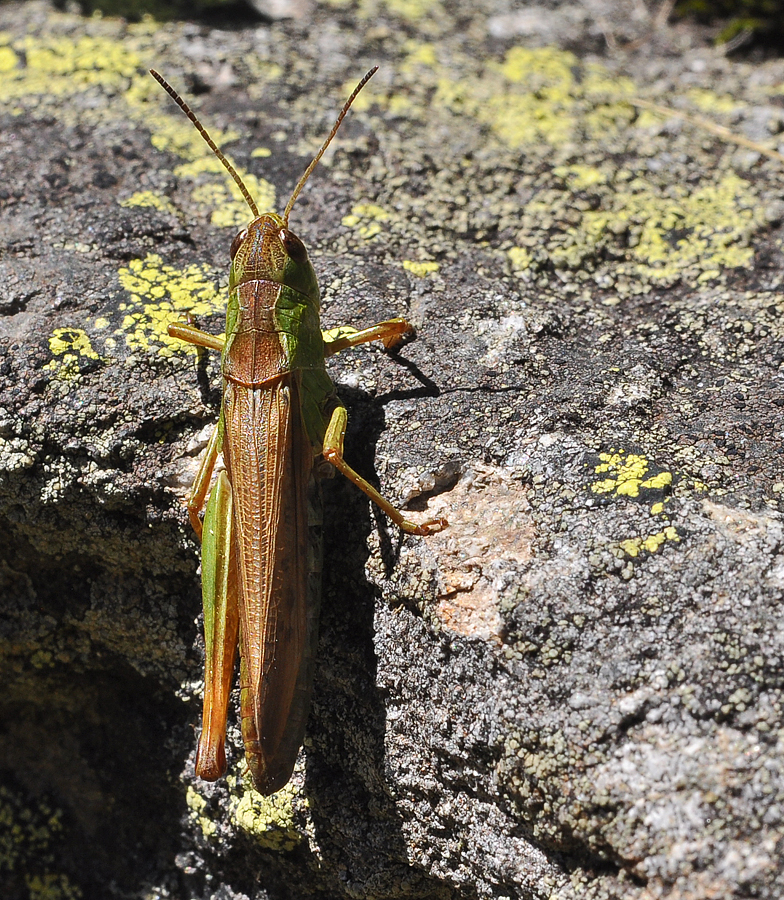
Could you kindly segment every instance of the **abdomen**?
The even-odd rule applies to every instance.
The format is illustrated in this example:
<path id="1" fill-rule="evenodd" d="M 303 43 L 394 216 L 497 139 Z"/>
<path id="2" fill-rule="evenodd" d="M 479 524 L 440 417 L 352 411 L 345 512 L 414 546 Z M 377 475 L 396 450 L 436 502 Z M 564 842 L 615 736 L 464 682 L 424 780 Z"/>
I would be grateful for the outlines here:
<path id="1" fill-rule="evenodd" d="M 249 387 L 227 382 L 224 397 L 224 458 L 232 488 L 234 513 L 233 530 L 238 568 L 242 702 L 241 713 L 246 755 L 256 788 L 265 795 L 276 791 L 289 780 L 304 733 L 308 713 L 317 630 L 321 569 L 321 517 L 319 487 L 313 476 L 313 452 L 302 422 L 299 377 L 291 372 L 263 386 Z"/>

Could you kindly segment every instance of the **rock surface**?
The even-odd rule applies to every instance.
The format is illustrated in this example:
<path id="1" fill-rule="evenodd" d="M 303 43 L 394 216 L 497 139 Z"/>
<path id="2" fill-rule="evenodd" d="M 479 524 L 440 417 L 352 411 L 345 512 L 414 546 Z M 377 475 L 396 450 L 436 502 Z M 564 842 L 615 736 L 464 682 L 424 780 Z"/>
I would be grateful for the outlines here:
<path id="1" fill-rule="evenodd" d="M 237 29 L 76 17 L 38 2 L 0 7 L 0 678 L 0 877 L 10 900 L 50 898 L 544 898 L 780 897 L 784 846 L 782 454 L 784 423 L 783 345 L 784 61 L 723 56 L 693 26 L 657 23 L 638 3 L 543 4 L 335 0 L 275 6 L 275 16 Z M 241 170 L 260 205 L 281 209 L 354 82 L 374 63 L 381 65 L 291 215 L 322 280 L 324 327 L 409 316 L 420 334 L 396 359 L 367 346 L 329 362 L 350 416 L 348 460 L 414 515 L 447 515 L 451 528 L 432 538 L 404 538 L 345 481 L 328 483 L 323 625 L 308 736 L 290 786 L 266 800 L 247 788 L 236 719 L 231 722 L 229 776 L 210 786 L 193 777 L 194 732 L 201 725 L 198 554 L 182 504 L 219 404 L 217 359 L 192 354 L 165 336 L 166 324 L 190 312 L 205 329 L 221 332 L 230 239 L 248 216 L 196 133 L 145 71 L 153 65 L 178 87 Z"/>

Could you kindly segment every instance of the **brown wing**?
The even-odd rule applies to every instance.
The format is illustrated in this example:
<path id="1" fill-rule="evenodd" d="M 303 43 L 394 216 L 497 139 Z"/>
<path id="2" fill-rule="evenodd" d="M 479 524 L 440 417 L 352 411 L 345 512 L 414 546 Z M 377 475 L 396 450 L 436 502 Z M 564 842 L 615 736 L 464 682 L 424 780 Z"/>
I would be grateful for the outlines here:
<path id="1" fill-rule="evenodd" d="M 268 795 L 288 782 L 302 739 L 309 706 L 312 648 L 315 636 L 317 610 L 312 610 L 309 569 L 308 494 L 314 457 L 301 418 L 298 374 L 289 374 L 263 386 L 251 388 L 228 382 L 224 396 L 224 457 L 232 487 L 239 591 L 242 706 L 242 729 L 248 763 L 257 789 Z"/>

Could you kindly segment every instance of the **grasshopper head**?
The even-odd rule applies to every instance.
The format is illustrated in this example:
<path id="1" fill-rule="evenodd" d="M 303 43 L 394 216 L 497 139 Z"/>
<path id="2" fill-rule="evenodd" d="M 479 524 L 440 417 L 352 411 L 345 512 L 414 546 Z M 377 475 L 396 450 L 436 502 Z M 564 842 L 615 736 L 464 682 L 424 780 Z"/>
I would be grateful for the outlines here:
<path id="1" fill-rule="evenodd" d="M 247 228 L 237 234 L 231 246 L 232 263 L 231 267 L 229 289 L 250 281 L 271 281 L 287 286 L 312 299 L 318 300 L 318 289 L 316 276 L 303 243 L 285 224 L 281 217 L 273 213 L 266 213 L 254 219 Z"/>
<path id="2" fill-rule="evenodd" d="M 317 306 L 319 295 L 316 277 L 304 245 L 296 235 L 288 229 L 289 214 L 302 189 L 332 140 L 348 110 L 359 92 L 378 69 L 375 65 L 361 80 L 344 105 L 330 133 L 298 182 L 286 206 L 282 217 L 274 213 L 259 214 L 258 208 L 240 176 L 209 135 L 187 104 L 158 72 L 149 71 L 188 117 L 225 168 L 239 189 L 255 217 L 248 227 L 236 236 L 231 247 L 232 260 L 229 283 L 230 292 L 239 285 L 252 281 L 270 281 L 296 290 Z"/>

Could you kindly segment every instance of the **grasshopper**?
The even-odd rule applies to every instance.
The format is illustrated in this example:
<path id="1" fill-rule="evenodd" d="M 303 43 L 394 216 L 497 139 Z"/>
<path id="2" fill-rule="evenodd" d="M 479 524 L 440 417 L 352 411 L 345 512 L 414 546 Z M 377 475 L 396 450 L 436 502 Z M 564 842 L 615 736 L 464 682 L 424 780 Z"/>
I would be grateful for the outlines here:
<path id="1" fill-rule="evenodd" d="M 378 339 L 390 351 L 415 331 L 407 321 L 398 317 L 359 331 L 349 327 L 323 334 L 319 321 L 319 286 L 304 243 L 287 227 L 290 213 L 301 190 L 336 133 L 354 99 L 378 67 L 366 74 L 344 105 L 330 133 L 297 184 L 282 214 L 260 212 L 240 177 L 182 98 L 156 71 L 150 71 L 195 126 L 243 194 L 254 218 L 232 241 L 227 314 L 224 336 L 211 335 L 185 322 L 169 325 L 169 335 L 198 346 L 220 351 L 223 392 L 219 419 L 208 443 L 188 500 L 188 516 L 202 543 L 201 559 L 206 663 L 203 725 L 196 756 L 196 774 L 207 781 L 217 780 L 226 770 L 225 740 L 228 706 L 238 643 L 241 669 L 241 721 L 246 760 L 256 790 L 268 796 L 288 783 L 303 739 L 309 709 L 321 589 L 320 478 L 338 469 L 370 497 L 405 533 L 427 535 L 447 526 L 443 518 L 417 524 L 409 520 L 345 462 L 342 449 L 348 416 L 325 369 L 325 359 L 343 349 Z M 217 457 L 222 452 L 224 467 L 210 488 Z"/>

